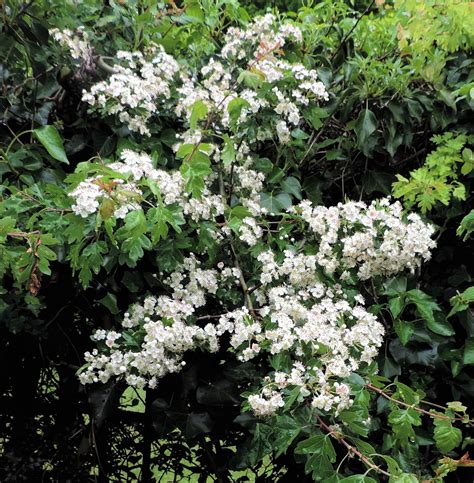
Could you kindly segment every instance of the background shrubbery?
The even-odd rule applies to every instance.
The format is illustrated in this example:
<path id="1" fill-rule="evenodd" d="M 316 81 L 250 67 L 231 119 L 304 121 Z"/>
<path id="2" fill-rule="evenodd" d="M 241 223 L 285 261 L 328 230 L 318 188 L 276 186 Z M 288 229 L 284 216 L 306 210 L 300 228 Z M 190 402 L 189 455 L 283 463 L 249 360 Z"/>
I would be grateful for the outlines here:
<path id="1" fill-rule="evenodd" d="M 0 392 L 0 477 L 3 481 L 174 480 L 206 481 L 207 476 L 219 481 L 291 481 L 295 478 L 329 481 L 389 481 L 386 472 L 393 474 L 392 481 L 473 481 L 472 461 L 465 455 L 472 441 L 472 422 L 463 413 L 472 411 L 474 348 L 472 233 L 474 229 L 472 126 L 474 101 L 473 48 L 474 14 L 471 2 L 398 0 L 393 1 L 247 2 L 234 0 L 169 2 L 127 1 L 36 1 L 30 2 L 0 2 L 0 179 L 0 330 L 2 338 Z M 268 360 L 235 363 L 224 350 L 215 354 L 189 352 L 183 372 L 166 376 L 155 390 L 137 390 L 113 380 L 102 386 L 80 386 L 76 373 L 84 363 L 83 353 L 95 347 L 89 338 L 95 330 L 117 328 L 129 305 L 162 288 L 154 274 L 170 271 L 194 242 L 201 247 L 213 246 L 204 235 L 196 239 L 173 233 L 133 257 L 97 243 L 95 228 L 70 212 L 69 186 L 64 180 L 91 159 L 114 159 L 125 147 L 146 152 L 167 167 L 179 167 L 172 148 L 181 127 L 171 115 L 158 117 L 149 138 L 129 131 L 114 119 L 89 112 L 81 92 L 108 75 L 117 50 L 141 51 L 155 42 L 196 70 L 222 47 L 225 31 L 231 26 L 245 27 L 255 16 L 270 11 L 292 21 L 303 31 L 302 49 L 289 52 L 290 59 L 316 69 L 329 94 L 329 100 L 307 107 L 301 126 L 293 131 L 290 143 L 283 147 L 267 143 L 259 153 L 266 178 L 264 203 L 280 211 L 277 194 L 331 206 L 349 199 L 369 201 L 388 195 L 400 199 L 406 209 L 417 211 L 437 227 L 434 257 L 412 276 L 406 274 L 366 286 L 367 305 L 383 322 L 387 333 L 377 361 L 381 384 L 358 378 L 351 381 L 359 390 L 358 403 L 343 425 L 351 450 L 341 442 L 339 433 L 331 439 L 327 425 L 342 422 L 330 416 L 319 424 L 304 406 L 266 421 L 241 410 L 241 386 L 256 387 L 270 368 Z M 95 50 L 91 63 L 75 61 L 48 31 L 75 29 L 82 26 Z M 371 422 L 361 426 L 369 411 Z M 443 417 L 429 416 L 433 408 Z M 90 248 L 81 244 L 85 235 Z"/>

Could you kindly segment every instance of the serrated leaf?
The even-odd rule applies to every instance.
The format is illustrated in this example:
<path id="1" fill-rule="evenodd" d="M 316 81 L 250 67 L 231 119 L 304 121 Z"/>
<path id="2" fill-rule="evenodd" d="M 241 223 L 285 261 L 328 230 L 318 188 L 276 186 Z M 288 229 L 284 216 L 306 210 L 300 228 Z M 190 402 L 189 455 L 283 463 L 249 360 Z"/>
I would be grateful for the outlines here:
<path id="1" fill-rule="evenodd" d="M 208 113 L 208 106 L 201 100 L 197 100 L 192 106 L 191 110 L 190 123 L 191 130 L 195 130 L 199 121 L 206 118 Z"/>
<path id="2" fill-rule="evenodd" d="M 225 166 L 228 166 L 232 164 L 235 160 L 236 153 L 235 152 L 234 143 L 232 139 L 226 134 L 225 133 L 223 137 L 224 141 L 224 147 L 221 153 L 221 158 Z"/>
<path id="3" fill-rule="evenodd" d="M 414 474 L 410 473 L 403 473 L 398 476 L 392 477 L 390 477 L 389 482 L 390 483 L 419 483 L 420 480 Z"/>
<path id="4" fill-rule="evenodd" d="M 321 433 L 304 440 L 299 443 L 298 444 L 295 450 L 295 454 L 308 454 L 317 453 L 321 452 L 321 449 L 323 445 L 327 435 Z"/>
<path id="5" fill-rule="evenodd" d="M 457 447 L 461 443 L 462 439 L 462 433 L 460 429 L 453 427 L 453 426 L 450 420 L 444 419 L 434 418 L 434 437 L 436 445 L 441 452 L 446 453 L 452 450 Z"/>
<path id="6" fill-rule="evenodd" d="M 372 478 L 365 475 L 353 475 L 339 480 L 339 483 L 377 483 L 376 480 Z"/>

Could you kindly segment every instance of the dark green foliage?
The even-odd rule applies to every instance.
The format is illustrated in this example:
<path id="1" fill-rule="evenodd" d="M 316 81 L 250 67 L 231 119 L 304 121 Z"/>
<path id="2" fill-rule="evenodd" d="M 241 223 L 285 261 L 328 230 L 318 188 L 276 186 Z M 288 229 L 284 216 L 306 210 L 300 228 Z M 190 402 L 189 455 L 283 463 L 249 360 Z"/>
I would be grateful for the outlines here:
<path id="1" fill-rule="evenodd" d="M 472 461 L 463 457 L 473 437 L 462 431 L 473 410 L 474 390 L 473 237 L 474 227 L 472 129 L 474 99 L 472 2 L 363 1 L 275 2 L 199 1 L 172 2 L 118 1 L 0 1 L 0 337 L 0 481 L 119 481 L 187 479 L 192 473 L 197 481 L 287 481 L 360 482 L 473 481 Z M 355 404 L 339 416 L 344 425 L 333 427 L 335 420 L 298 403 L 298 392 L 289 392 L 284 414 L 262 421 L 241 409 L 242 395 L 269 370 L 289 369 L 284 357 L 236 365 L 223 348 L 213 357 L 197 352 L 186 356 L 186 371 L 165 377 L 157 389 L 135 394 L 116 383 L 84 390 L 75 377 L 83 362 L 83 353 L 93 347 L 89 337 L 96 328 L 113 328 L 131 303 L 162 286 L 153 274 L 172 271 L 191 243 L 211 255 L 220 249 L 204 229 L 191 241 L 181 214 L 163 205 L 130 212 L 119 229 L 114 224 L 112 205 L 100 206 L 101 235 L 91 221 L 73 216 L 65 189 L 85 178 L 93 167 L 86 160 L 96 156 L 111 160 L 126 146 L 151 151 L 160 166 L 180 166 L 191 194 L 200 197 L 211 162 L 207 145 L 185 145 L 173 156 L 177 125 L 155 125 L 150 138 L 139 138 L 110 121 L 87 113 L 80 92 L 107 74 L 98 64 L 75 69 L 65 53 L 47 32 L 51 28 L 86 26 L 104 58 L 120 49 L 138 50 L 156 41 L 198 70 L 202 55 L 216 50 L 226 26 L 246 23 L 254 14 L 271 9 L 285 11 L 300 24 L 304 34 L 305 63 L 316 68 L 332 96 L 326 105 L 306 111 L 304 125 L 291 133 L 292 141 L 277 159 L 271 145 L 254 164 L 272 186 L 260 201 L 271 213 L 278 213 L 303 197 L 329 206 L 347 198 L 368 200 L 393 193 L 408 208 L 418 208 L 440 229 L 432 261 L 424 265 L 418 280 L 403 276 L 366 286 L 365 298 L 386 327 L 386 341 L 369 381 L 351 375 Z M 204 104 L 195 103 L 190 124 L 197 125 L 208 117 Z M 221 162 L 230 166 L 237 154 L 227 138 Z M 257 74 L 244 71 L 238 81 L 255 88 L 260 82 Z M 230 121 L 238 118 L 246 101 L 236 98 L 230 107 Z M 248 213 L 233 208 L 228 216 L 233 230 Z M 218 295 L 236 305 L 234 292 Z M 144 188 L 157 195 L 159 189 L 151 182 Z M 210 315 L 219 313 L 218 301 L 209 310 Z M 135 344 L 132 331 L 126 343 Z"/>

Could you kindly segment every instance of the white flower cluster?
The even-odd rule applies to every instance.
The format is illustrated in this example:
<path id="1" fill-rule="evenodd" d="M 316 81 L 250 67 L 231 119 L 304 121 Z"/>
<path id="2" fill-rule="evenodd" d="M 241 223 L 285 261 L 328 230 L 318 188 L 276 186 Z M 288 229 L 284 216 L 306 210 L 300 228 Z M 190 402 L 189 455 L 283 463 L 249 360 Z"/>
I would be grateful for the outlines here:
<path id="1" fill-rule="evenodd" d="M 242 221 L 242 223 L 239 230 L 240 234 L 239 238 L 244 242 L 250 246 L 254 246 L 257 242 L 263 235 L 263 231 L 261 227 L 257 223 L 256 219 L 251 217 L 245 217 Z"/>
<path id="2" fill-rule="evenodd" d="M 243 274 L 237 261 L 234 268 L 219 262 L 216 269 L 204 267 L 217 261 L 201 253 L 201 262 L 192 254 L 164 281 L 170 290 L 132 306 L 122 321 L 123 331 L 97 331 L 94 337 L 100 348 L 86 354 L 87 368 L 79 375 L 82 384 L 105 382 L 114 377 L 125 379 L 129 385 L 155 388 L 160 378 L 183 368 L 185 352 L 192 350 L 217 351 L 222 340 L 239 361 L 248 361 L 258 356 L 279 357 L 292 362 L 263 378 L 261 390 L 247 399 L 255 414 L 266 417 L 283 408 L 288 390 L 297 389 L 300 400 L 307 397 L 313 407 L 338 414 L 353 403 L 347 378 L 355 371 L 364 371 L 373 361 L 383 341 L 384 328 L 366 308 L 363 297 L 346 287 L 377 276 L 390 276 L 407 269 L 413 271 L 431 256 L 433 230 L 416 215 L 403 216 L 401 204 L 383 200 L 371 203 L 349 202 L 326 208 L 305 200 L 288 210 L 285 220 L 300 228 L 298 248 L 283 238 L 263 253 L 259 242 L 278 227 L 273 218 L 268 223 L 259 198 L 265 187 L 265 176 L 257 170 L 253 152 L 264 142 L 290 143 L 293 130 L 302 123 L 304 107 L 329 98 L 315 71 L 286 59 L 284 49 L 303 40 L 300 30 L 291 24 L 279 24 L 271 14 L 256 19 L 244 29 L 229 28 L 222 51 L 207 61 L 199 71 L 190 74 L 158 46 L 149 54 L 119 52 L 114 74 L 85 92 L 83 99 L 104 114 L 114 114 L 133 131 L 150 135 L 149 122 L 154 114 L 174 116 L 188 128 L 177 134 L 176 150 L 181 157 L 188 149 L 182 171 L 156 169 L 149 155 L 124 149 L 118 161 L 101 167 L 100 173 L 83 181 L 72 192 L 74 213 L 86 218 L 106 206 L 119 219 L 131 210 L 139 209 L 143 191 L 150 189 L 160 204 L 173 205 L 192 221 L 210 220 L 195 230 L 208 230 L 213 239 L 223 242 L 223 257 L 236 259 L 231 228 L 237 232 L 237 239 L 252 248 L 244 266 L 251 273 Z M 230 292 L 231 311 L 218 315 L 209 314 L 209 302 L 224 301 Z M 202 166 L 201 197 L 191 197 L 187 186 Z M 238 229 L 230 222 L 234 213 L 238 213 Z M 248 279 L 256 284 L 250 292 L 244 280 Z M 209 130 L 217 135 L 209 140 Z M 234 305 L 240 295 L 243 303 Z"/>
<path id="3" fill-rule="evenodd" d="M 106 182 L 99 177 L 95 178 L 89 178 L 79 184 L 69 195 L 75 199 L 72 209 L 74 213 L 84 218 L 97 212 L 104 201 L 108 201 L 112 204 L 113 214 L 116 218 L 124 218 L 128 212 L 141 208 L 139 202 L 142 192 L 132 183 L 127 183 L 122 179 L 116 179 Z"/>
<path id="4" fill-rule="evenodd" d="M 309 254 L 289 248 L 280 253 L 267 250 L 256 256 L 260 285 L 253 295 L 253 306 L 242 307 L 215 318 L 207 316 L 205 310 L 209 295 L 215 296 L 219 289 L 230 290 L 238 283 L 242 275 L 239 270 L 225 266 L 221 261 L 216 270 L 203 268 L 193 254 L 166 280 L 172 294 L 146 298 L 142 304 L 133 306 L 123 320 L 124 330 L 141 328 L 143 334 L 137 342 L 139 349 L 127 345 L 126 339 L 117 332 L 99 330 L 94 339 L 105 342 L 104 351 L 85 355 L 89 366 L 80 376 L 82 383 L 104 382 L 113 377 L 124 377 L 130 385 L 155 387 L 159 379 L 166 374 L 180 370 L 185 352 L 198 348 L 212 352 L 218 349 L 221 336 L 225 334 L 231 349 L 240 361 L 247 361 L 261 354 L 275 355 L 284 353 L 292 362 L 292 366 L 269 374 L 264 380 L 261 392 L 249 396 L 248 403 L 257 416 L 272 415 L 283 406 L 287 389 L 298 388 L 300 398 L 309 398 L 313 407 L 338 414 L 352 405 L 351 391 L 346 379 L 354 372 L 361 372 L 374 360 L 383 341 L 384 329 L 375 316 L 365 309 L 363 296 L 345 290 L 343 283 L 350 276 L 345 273 L 355 269 L 354 276 L 364 279 L 380 275 L 389 275 L 418 266 L 422 259 L 427 259 L 434 244 L 429 237 L 434 231 L 414 215 L 403 217 L 398 203 L 390 204 L 387 199 L 368 205 L 350 202 L 330 208 L 313 207 L 306 200 L 294 208 L 295 217 L 306 222 L 318 240 L 322 258 L 318 250 Z M 246 217 L 241 239 L 252 245 L 261 234 L 254 218 Z M 341 283 L 327 283 L 320 268 L 328 269 L 328 258 L 330 251 L 337 262 L 332 269 L 340 274 Z M 370 234 L 372 244 L 352 242 L 358 234 Z M 410 250 L 410 254 L 397 252 L 397 261 L 390 261 L 393 243 L 397 250 Z"/>
<path id="5" fill-rule="evenodd" d="M 313 406 L 333 410 L 337 413 L 350 406 L 351 402 L 348 392 L 341 393 L 345 385 L 340 382 L 364 364 L 368 364 L 374 359 L 383 340 L 384 328 L 363 306 L 363 299 L 359 296 L 350 303 L 341 285 L 329 287 L 319 281 L 315 255 L 297 255 L 287 250 L 281 263 L 277 263 L 271 251 L 263 252 L 257 259 L 262 263 L 261 284 L 258 297 L 260 324 L 250 314 L 243 318 L 239 310 L 235 316 L 227 314 L 222 322 L 226 327 L 233 323 L 232 329 L 235 333 L 230 343 L 240 352 L 240 360 L 248 360 L 266 349 L 270 354 L 289 353 L 296 362 L 309 352 L 318 362 L 304 368 L 301 362 L 295 363 L 290 374 L 275 373 L 273 383 L 267 382 L 266 387 L 271 389 L 270 399 L 275 398 L 275 391 L 283 389 L 288 385 L 299 386 L 302 396 L 313 396 Z M 262 399 L 267 398 L 268 389 L 263 391 L 260 398 L 249 401 L 256 413 L 263 413 Z M 257 407 L 252 406 L 252 401 L 256 401 Z"/>
<path id="6" fill-rule="evenodd" d="M 301 43 L 302 35 L 298 28 L 290 24 L 278 24 L 274 15 L 269 14 L 258 18 L 244 30 L 237 28 L 230 28 L 225 38 L 225 43 L 220 54 L 213 58 L 201 69 L 200 78 L 189 76 L 177 90 L 180 95 L 176 107 L 176 114 L 189 120 L 191 116 L 193 107 L 197 101 L 203 102 L 212 114 L 212 127 L 217 130 L 227 130 L 231 124 L 232 112 L 236 102 L 240 104 L 237 125 L 244 125 L 251 117 L 254 121 L 260 113 L 258 120 L 259 130 L 249 138 L 249 132 L 243 126 L 237 134 L 251 143 L 271 138 L 276 128 L 280 143 L 288 143 L 291 138 L 290 124 L 293 128 L 299 125 L 301 118 L 300 108 L 316 101 L 328 99 L 328 94 L 323 83 L 319 81 L 316 71 L 308 69 L 300 63 L 293 63 L 278 57 L 284 53 L 283 48 L 288 40 Z M 249 75 L 275 86 L 264 97 L 241 81 L 239 77 L 243 67 Z"/>
<path id="7" fill-rule="evenodd" d="M 343 279 L 350 277 L 350 270 L 357 269 L 357 279 L 366 280 L 375 276 L 390 276 L 408 268 L 413 273 L 423 260 L 429 260 L 435 243 L 431 238 L 434 232 L 434 226 L 425 224 L 417 214 L 412 213 L 405 218 L 402 211 L 402 205 L 398 202 L 391 204 L 388 198 L 373 202 L 368 206 L 363 202 L 340 203 L 334 207 L 327 208 L 323 206 L 312 207 L 310 201 L 303 201 L 295 209 L 307 223 L 319 242 L 319 248 L 315 261 L 329 273 L 340 271 Z"/>
<path id="8" fill-rule="evenodd" d="M 76 60 L 85 60 L 89 59 L 93 51 L 90 45 L 88 33 L 84 29 L 83 27 L 80 27 L 74 32 L 69 29 L 60 30 L 56 28 L 50 30 L 49 32 L 52 36 L 60 45 L 69 49 L 71 57 Z"/>
<path id="9" fill-rule="evenodd" d="M 147 123 L 152 115 L 165 109 L 164 104 L 171 96 L 173 83 L 180 68 L 175 59 L 166 53 L 162 47 L 156 44 L 146 56 L 139 52 L 129 52 L 119 51 L 116 56 L 122 64 L 113 65 L 114 73 L 107 79 L 92 86 L 89 91 L 84 90 L 82 100 L 98 110 L 104 114 L 117 115 L 121 123 L 126 124 L 130 130 L 145 135 L 151 135 Z"/>
<path id="10" fill-rule="evenodd" d="M 106 176 L 94 176 L 83 181 L 69 194 L 75 200 L 72 209 L 74 213 L 84 218 L 97 212 L 104 201 L 111 203 L 113 214 L 116 218 L 124 218 L 128 212 L 140 208 L 139 202 L 143 194 L 136 184 L 140 179 L 155 172 L 150 158 L 145 154 L 140 154 L 126 149 L 121 152 L 121 161 L 113 163 L 106 166 L 113 172 L 127 176 L 131 179 L 127 181 L 122 178 L 117 178 L 110 174 Z"/>
<path id="11" fill-rule="evenodd" d="M 213 323 L 208 323 L 203 326 L 188 323 L 188 319 L 194 315 L 197 309 L 204 306 L 206 302 L 206 294 L 215 294 L 220 286 L 236 283 L 240 274 L 238 270 L 220 265 L 220 270 L 203 269 L 195 257 L 191 256 L 183 262 L 182 266 L 170 275 L 166 282 L 172 290 L 172 296 L 147 297 L 142 305 L 134 305 L 124 318 L 123 323 L 124 330 L 138 326 L 144 331 L 139 351 L 127 345 L 125 339 L 115 331 L 98 330 L 93 337 L 98 341 L 105 341 L 105 345 L 110 349 L 108 354 L 101 353 L 96 349 L 84 355 L 88 366 L 80 375 L 80 381 L 84 384 L 99 382 L 105 383 L 112 377 L 123 376 L 129 385 L 140 387 L 155 387 L 159 379 L 167 374 L 179 371 L 185 364 L 183 357 L 185 352 L 199 347 L 214 352 L 219 348 L 218 329 Z M 122 344 L 117 344 L 118 339 L 123 340 Z"/>
<path id="12" fill-rule="evenodd" d="M 107 174 L 88 178 L 80 183 L 69 195 L 75 200 L 72 209 L 74 213 L 84 218 L 98 212 L 102 203 L 106 200 L 112 204 L 113 214 L 116 218 L 124 218 L 129 211 L 141 209 L 140 201 L 143 194 L 142 190 L 138 187 L 138 183 L 143 180 L 156 183 L 164 205 L 178 204 L 182 207 L 183 213 L 195 221 L 208 220 L 220 215 L 224 212 L 224 204 L 220 195 L 210 193 L 209 188 L 205 188 L 202 199 L 191 199 L 186 191 L 184 179 L 179 171 L 167 171 L 154 168 L 151 158 L 147 154 L 125 149 L 120 154 L 121 160 L 107 165 Z M 118 173 L 124 176 L 126 180 L 114 177 L 114 173 Z"/>

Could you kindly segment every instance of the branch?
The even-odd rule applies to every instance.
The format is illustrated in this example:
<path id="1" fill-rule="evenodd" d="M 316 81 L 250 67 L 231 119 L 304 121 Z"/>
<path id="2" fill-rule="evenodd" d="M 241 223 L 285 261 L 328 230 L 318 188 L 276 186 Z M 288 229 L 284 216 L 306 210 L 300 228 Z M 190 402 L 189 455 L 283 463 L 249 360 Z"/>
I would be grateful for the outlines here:
<path id="1" fill-rule="evenodd" d="M 332 56 L 330 60 L 332 61 L 342 47 L 347 41 L 350 36 L 356 28 L 361 20 L 370 10 L 374 4 L 376 0 L 372 0 L 372 1 L 362 14 L 359 17 L 356 22 L 346 35 L 341 42 L 339 46 Z"/>
<path id="2" fill-rule="evenodd" d="M 95 60 L 98 67 L 108 73 L 111 74 L 117 73 L 116 69 L 105 62 L 102 56 L 98 56 Z"/>
<path id="3" fill-rule="evenodd" d="M 320 425 L 331 437 L 335 439 L 346 447 L 349 453 L 352 453 L 358 457 L 362 462 L 375 471 L 388 477 L 391 477 L 391 474 L 381 468 L 377 465 L 369 458 L 364 455 L 355 447 L 346 441 L 341 433 L 336 432 L 329 426 L 324 422 L 320 416 L 316 416 Z"/>
<path id="4" fill-rule="evenodd" d="M 400 406 L 415 410 L 420 413 L 428 416 L 432 418 L 453 421 L 471 422 L 470 420 L 466 421 L 464 417 L 451 417 L 431 412 L 426 410 L 404 402 L 395 398 L 389 394 L 378 388 L 370 384 L 365 384 L 367 388 L 377 393 L 383 397 Z M 436 407 L 444 409 L 446 408 L 436 405 Z M 428 404 L 428 402 L 424 402 Z"/>

